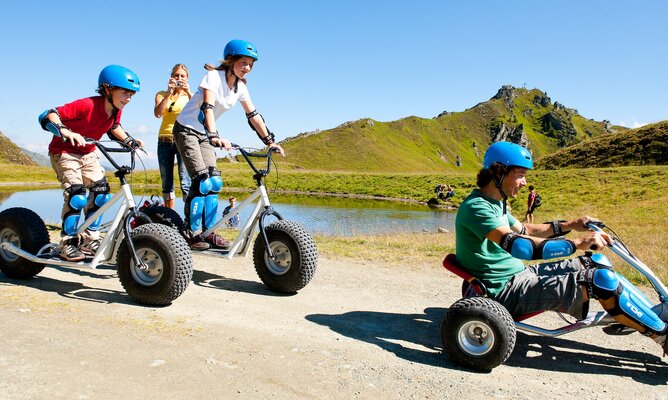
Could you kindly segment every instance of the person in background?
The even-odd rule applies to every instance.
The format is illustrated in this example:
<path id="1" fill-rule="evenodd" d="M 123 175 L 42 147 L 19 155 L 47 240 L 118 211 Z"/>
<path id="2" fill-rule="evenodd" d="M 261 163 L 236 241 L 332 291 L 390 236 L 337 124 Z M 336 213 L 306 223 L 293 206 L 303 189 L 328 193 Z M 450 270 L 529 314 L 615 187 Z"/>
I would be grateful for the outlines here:
<path id="1" fill-rule="evenodd" d="M 541 224 L 521 224 L 507 209 L 507 199 L 516 197 L 522 187 L 526 185 L 526 175 L 533 167 L 532 156 L 526 148 L 510 142 L 496 142 L 489 147 L 483 158 L 483 167 L 477 175 L 477 187 L 460 205 L 455 221 L 456 239 L 456 256 L 463 269 L 483 282 L 490 297 L 506 308 L 513 317 L 548 310 L 563 310 L 581 321 L 587 316 L 590 299 L 598 300 L 603 308 L 620 324 L 638 331 L 654 340 L 667 352 L 668 312 L 662 310 L 660 317 L 637 294 L 638 289 L 614 271 L 611 263 L 603 253 L 586 253 L 576 258 L 564 259 L 577 251 L 603 248 L 612 240 L 608 234 L 589 231 L 586 225 L 597 220 L 587 216 L 567 221 L 559 220 Z M 586 233 L 570 240 L 563 237 L 572 230 Z M 522 260 L 553 260 L 525 267 Z"/>
<path id="2" fill-rule="evenodd" d="M 235 215 L 231 217 L 229 221 L 227 223 L 228 228 L 233 229 L 238 229 L 240 222 L 240 218 L 238 214 L 235 214 Z M 222 215 L 224 216 L 230 213 L 230 212 L 236 205 L 236 197 L 232 196 L 228 199 L 229 203 L 230 204 L 224 208 Z"/>
<path id="3" fill-rule="evenodd" d="M 155 97 L 154 116 L 162 119 L 158 134 L 157 152 L 162 185 L 162 194 L 165 206 L 175 209 L 174 168 L 175 158 L 177 163 L 180 185 L 184 201 L 187 197 L 191 181 L 174 140 L 173 131 L 174 122 L 192 96 L 188 82 L 189 74 L 187 67 L 183 64 L 176 64 L 172 69 L 166 90 L 158 92 Z"/>
<path id="4" fill-rule="evenodd" d="M 83 98 L 61 106 L 44 111 L 38 118 L 40 124 L 43 129 L 52 133 L 53 137 L 49 145 L 49 154 L 52 166 L 64 192 L 64 202 L 61 215 L 63 220 L 59 250 L 61 259 L 74 262 L 83 260 L 86 255 L 93 256 L 100 246 L 99 232 L 102 216 L 93 222 L 79 237 L 77 233 L 81 211 L 83 208 L 86 219 L 111 199 L 110 188 L 101 165 L 96 145 L 86 143 L 86 138 L 100 140 L 103 135 L 109 134 L 126 145 L 133 147 L 143 147 L 142 141 L 134 138 L 124 131 L 120 123 L 123 109 L 140 89 L 140 81 L 136 74 L 127 68 L 119 65 L 109 65 L 99 73 L 97 92 L 99 96 Z"/>
<path id="5" fill-rule="evenodd" d="M 195 93 L 175 122 L 173 131 L 176 143 L 191 179 L 191 186 L 185 204 L 185 221 L 190 248 L 194 250 L 205 250 L 212 246 L 216 248 L 227 248 L 230 242 L 214 232 L 206 237 L 197 231 L 204 231 L 216 224 L 217 218 L 218 195 L 223 185 L 220 172 L 216 167 L 215 147 L 231 150 L 230 142 L 219 135 L 215 120 L 239 102 L 245 110 L 248 123 L 265 145 L 276 149 L 279 154 L 284 155 L 284 150 L 275 141 L 274 134 L 268 130 L 261 115 L 255 108 L 246 85 L 246 77 L 251 71 L 258 58 L 257 50 L 252 43 L 242 40 L 231 40 L 224 48 L 223 59 L 219 66 L 205 65 L 207 72 Z"/>

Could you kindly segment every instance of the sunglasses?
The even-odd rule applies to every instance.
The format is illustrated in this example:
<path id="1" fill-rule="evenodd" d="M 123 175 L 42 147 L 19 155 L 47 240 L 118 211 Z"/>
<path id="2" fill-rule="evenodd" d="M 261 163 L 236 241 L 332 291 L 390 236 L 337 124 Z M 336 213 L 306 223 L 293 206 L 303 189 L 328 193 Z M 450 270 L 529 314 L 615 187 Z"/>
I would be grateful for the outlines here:
<path id="1" fill-rule="evenodd" d="M 171 112 L 173 111 L 173 107 L 175 104 L 174 100 L 170 105 L 168 109 L 168 112 L 172 113 Z"/>

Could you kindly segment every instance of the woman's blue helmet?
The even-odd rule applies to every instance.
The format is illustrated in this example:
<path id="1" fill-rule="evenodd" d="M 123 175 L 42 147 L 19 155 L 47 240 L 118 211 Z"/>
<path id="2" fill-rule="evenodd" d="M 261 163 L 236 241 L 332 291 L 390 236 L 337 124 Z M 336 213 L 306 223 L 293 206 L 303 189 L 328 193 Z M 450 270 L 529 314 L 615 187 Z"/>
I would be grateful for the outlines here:
<path id="1" fill-rule="evenodd" d="M 258 59 L 258 55 L 256 47 L 251 43 L 247 41 L 243 40 L 233 40 L 228 42 L 224 49 L 224 59 L 228 59 L 228 57 L 239 56 L 247 56 L 254 59 L 256 62 Z"/>
<path id="2" fill-rule="evenodd" d="M 137 75 L 129 69 L 119 65 L 109 65 L 103 69 L 100 73 L 98 81 L 98 87 L 101 87 L 106 84 L 111 87 L 118 87 L 134 91 L 139 93 L 140 87 L 140 82 Z"/>
<path id="3" fill-rule="evenodd" d="M 531 153 L 523 146 L 510 142 L 501 141 L 492 144 L 485 153 L 483 161 L 483 169 L 489 169 L 495 161 L 506 166 L 515 166 L 529 169 L 533 169 L 533 162 Z"/>

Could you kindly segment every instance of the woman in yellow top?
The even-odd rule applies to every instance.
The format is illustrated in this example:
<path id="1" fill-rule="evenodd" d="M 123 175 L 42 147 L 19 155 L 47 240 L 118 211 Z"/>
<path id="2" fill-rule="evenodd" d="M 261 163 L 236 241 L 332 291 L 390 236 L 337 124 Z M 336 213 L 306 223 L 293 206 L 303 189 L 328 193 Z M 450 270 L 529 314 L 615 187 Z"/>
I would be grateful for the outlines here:
<path id="1" fill-rule="evenodd" d="M 162 118 L 162 122 L 159 130 L 157 152 L 162 183 L 162 194 L 166 207 L 175 208 L 174 169 L 174 160 L 177 160 L 180 185 L 184 200 L 187 196 L 191 181 L 174 141 L 172 130 L 176 118 L 192 96 L 188 83 L 189 73 L 187 67 L 183 64 L 177 64 L 173 67 L 168 83 L 168 90 L 156 93 L 154 113 L 156 118 Z"/>

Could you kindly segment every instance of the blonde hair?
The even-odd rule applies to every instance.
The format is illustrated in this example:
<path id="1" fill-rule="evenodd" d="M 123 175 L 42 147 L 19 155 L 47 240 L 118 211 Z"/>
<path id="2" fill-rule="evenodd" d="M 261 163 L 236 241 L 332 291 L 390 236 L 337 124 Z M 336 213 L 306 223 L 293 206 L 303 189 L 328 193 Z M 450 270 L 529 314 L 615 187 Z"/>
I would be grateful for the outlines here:
<path id="1" fill-rule="evenodd" d="M 189 77 L 189 71 L 186 65 L 184 64 L 177 64 L 172 68 L 170 76 L 175 74 L 177 70 L 182 69 L 185 71 L 187 76 Z"/>

